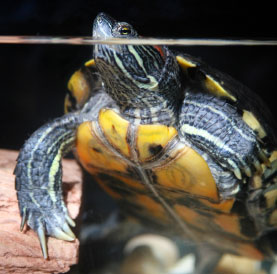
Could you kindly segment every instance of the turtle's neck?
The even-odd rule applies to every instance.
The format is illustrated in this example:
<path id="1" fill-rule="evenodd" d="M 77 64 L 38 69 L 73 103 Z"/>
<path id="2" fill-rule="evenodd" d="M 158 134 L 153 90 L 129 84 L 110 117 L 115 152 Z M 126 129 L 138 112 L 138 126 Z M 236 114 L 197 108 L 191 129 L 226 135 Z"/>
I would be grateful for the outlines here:
<path id="1" fill-rule="evenodd" d="M 172 126 L 176 125 L 178 115 L 179 111 L 179 104 L 176 104 L 176 102 L 169 102 L 161 98 L 157 97 L 155 103 L 147 104 L 146 102 L 144 106 L 126 105 L 119 105 L 120 111 L 123 116 L 130 121 L 136 124 L 163 124 L 168 126 Z"/>
<path id="2" fill-rule="evenodd" d="M 95 63 L 103 81 L 105 90 L 116 103 L 119 107 L 122 114 L 128 119 L 137 123 L 146 124 L 151 124 L 158 123 L 168 125 L 175 125 L 177 115 L 183 96 L 183 90 L 181 81 L 180 70 L 175 57 L 171 51 L 166 47 L 138 46 L 126 45 L 121 47 L 118 53 L 114 48 L 102 45 L 97 47 Z"/>

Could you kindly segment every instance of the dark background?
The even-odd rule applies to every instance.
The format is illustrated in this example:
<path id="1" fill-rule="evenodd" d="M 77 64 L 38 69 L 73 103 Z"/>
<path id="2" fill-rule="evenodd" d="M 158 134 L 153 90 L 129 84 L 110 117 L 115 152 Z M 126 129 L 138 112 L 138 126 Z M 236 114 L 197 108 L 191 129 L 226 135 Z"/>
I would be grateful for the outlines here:
<path id="1" fill-rule="evenodd" d="M 16 1 L 1 1 L 0 14 L 0 35 L 42 35 L 65 36 L 91 36 L 92 23 L 97 14 L 102 11 L 107 13 L 119 20 L 126 21 L 134 25 L 141 35 L 166 38 L 207 38 L 272 39 L 277 40 L 275 6 L 262 5 L 262 1 L 248 5 L 243 1 L 205 1 L 171 0 L 165 1 L 149 0 L 145 1 L 109 0 L 62 0 L 50 1 L 24 0 Z M 91 47 L 87 46 L 43 45 L 6 45 L 0 44 L 0 109 L 1 113 L 0 148 L 19 149 L 30 134 L 44 123 L 63 114 L 63 102 L 66 91 L 67 82 L 71 74 L 87 60 L 91 57 L 92 51 Z M 181 50 L 201 58 L 211 65 L 230 74 L 259 94 L 268 105 L 276 117 L 277 113 L 275 94 L 276 94 L 276 83 L 277 47 L 215 47 L 199 46 L 197 47 L 185 47 Z M 98 211 L 103 212 L 107 207 L 107 198 L 101 198 L 95 184 L 89 184 L 92 191 L 86 191 L 95 195 L 83 203 L 86 209 L 83 219 L 83 223 L 97 218 Z M 82 259 L 91 270 L 91 261 L 95 262 L 99 252 L 104 247 L 101 242 L 98 249 L 96 244 L 92 247 L 85 247 L 80 251 Z M 96 250 L 96 255 L 91 255 Z"/>
<path id="2" fill-rule="evenodd" d="M 43 35 L 66 36 L 90 36 L 93 20 L 99 11 L 105 11 L 117 19 L 129 22 L 135 26 L 139 33 L 145 36 L 179 38 L 195 37 L 200 38 L 247 38 L 276 39 L 275 6 L 262 6 L 260 1 L 256 4 L 242 6 L 242 1 L 218 1 L 219 3 L 208 1 L 183 1 L 179 0 L 161 1 L 137 1 L 117 0 L 111 1 L 105 0 L 89 1 L 85 0 L 51 1 L 23 0 L 19 1 L 6 1 L 1 3 L 0 16 L 0 35 Z M 41 45 L 0 45 L 0 93 L 1 125 L 0 148 L 19 149 L 27 137 L 37 128 L 44 123 L 63 113 L 63 99 L 66 92 L 66 84 L 70 76 L 83 62 L 91 57 L 92 48 L 85 46 Z M 277 55 L 276 51 L 277 47 L 185 47 L 181 50 L 200 57 L 211 65 L 228 73 L 242 82 L 264 98 L 273 112 L 275 112 L 276 74 Z"/>

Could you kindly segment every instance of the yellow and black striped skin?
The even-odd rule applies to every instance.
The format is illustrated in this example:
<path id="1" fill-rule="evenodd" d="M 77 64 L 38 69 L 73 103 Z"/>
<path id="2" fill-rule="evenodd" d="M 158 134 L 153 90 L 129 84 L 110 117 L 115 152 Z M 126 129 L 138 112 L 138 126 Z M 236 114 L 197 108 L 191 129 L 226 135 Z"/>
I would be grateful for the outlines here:
<path id="1" fill-rule="evenodd" d="M 276 185 L 277 155 L 273 126 L 267 122 L 267 116 L 259 112 L 256 102 L 245 103 L 243 99 L 251 94 L 235 81 L 186 55 L 175 55 L 165 47 L 97 45 L 94 52 L 95 60 L 88 62 L 70 81 L 71 95 L 66 99 L 65 110 L 76 110 L 37 130 L 25 144 L 19 156 L 16 172 L 18 197 L 23 226 L 25 221 L 39 234 L 45 258 L 47 254 L 43 233 L 67 240 L 74 239 L 66 223 L 73 224 L 63 204 L 60 191 L 61 158 L 68 146 L 75 146 L 80 161 L 107 193 L 117 200 L 127 214 L 159 229 L 201 243 L 206 242 L 222 253 L 228 252 L 260 259 L 271 257 L 275 251 L 272 242 L 276 239 L 277 211 L 276 207 L 277 193 Z M 101 13 L 94 22 L 94 37 L 100 37 L 103 32 L 113 28 L 117 34 L 136 35 L 130 25 L 112 20 Z M 88 71 L 92 72 L 95 82 L 91 81 L 86 77 Z M 97 32 L 98 24 L 107 22 L 101 32 Z"/>

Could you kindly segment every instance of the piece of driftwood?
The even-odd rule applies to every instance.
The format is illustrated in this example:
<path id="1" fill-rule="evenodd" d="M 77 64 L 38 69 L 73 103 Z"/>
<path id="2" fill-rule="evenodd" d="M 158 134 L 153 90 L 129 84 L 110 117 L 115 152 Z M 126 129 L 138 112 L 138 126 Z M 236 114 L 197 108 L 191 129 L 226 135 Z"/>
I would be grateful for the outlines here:
<path id="1" fill-rule="evenodd" d="M 15 188 L 13 171 L 16 163 L 18 152 L 6 150 L 0 150 L 0 273 L 33 273 L 37 274 L 44 273 L 63 273 L 68 271 L 70 267 L 78 262 L 78 257 L 79 241 L 69 242 L 58 240 L 50 237 L 47 242 L 48 246 L 49 260 L 43 259 L 42 253 L 40 247 L 39 241 L 35 232 L 25 227 L 24 231 L 20 233 L 20 224 L 21 220 L 18 207 Z M 63 176 L 65 199 L 70 215 L 73 219 L 77 217 L 80 208 L 82 187 L 81 186 L 81 171 L 75 160 L 63 160 L 64 175 Z"/>

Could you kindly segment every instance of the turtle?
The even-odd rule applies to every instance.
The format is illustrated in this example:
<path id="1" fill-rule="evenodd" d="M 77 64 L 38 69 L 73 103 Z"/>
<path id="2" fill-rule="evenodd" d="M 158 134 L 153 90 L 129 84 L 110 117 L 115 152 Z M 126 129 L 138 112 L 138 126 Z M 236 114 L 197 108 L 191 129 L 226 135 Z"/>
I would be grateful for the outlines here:
<path id="1" fill-rule="evenodd" d="M 75 236 L 70 227 L 75 225 L 68 212 L 62 197 L 62 157 L 73 149 L 81 165 L 91 174 L 93 178 L 117 203 L 125 215 L 148 227 L 153 227 L 159 232 L 174 235 L 200 245 L 195 273 L 211 273 L 222 255 L 228 253 L 262 260 L 267 259 L 273 260 L 277 250 L 276 240 L 277 216 L 277 152 L 276 127 L 269 109 L 256 94 L 230 76 L 206 64 L 202 60 L 184 53 L 176 52 L 165 46 L 98 43 L 94 47 L 93 57 L 73 74 L 68 83 L 69 92 L 65 100 L 65 115 L 47 123 L 34 132 L 20 150 L 15 170 L 17 195 L 21 218 L 21 231 L 26 224 L 38 234 L 44 259 L 48 257 L 46 241 L 46 235 L 68 241 L 74 240 Z M 93 39 L 139 38 L 137 31 L 129 23 L 117 21 L 105 13 L 99 13 L 93 23 Z M 205 246 L 209 247 L 208 255 Z"/>

